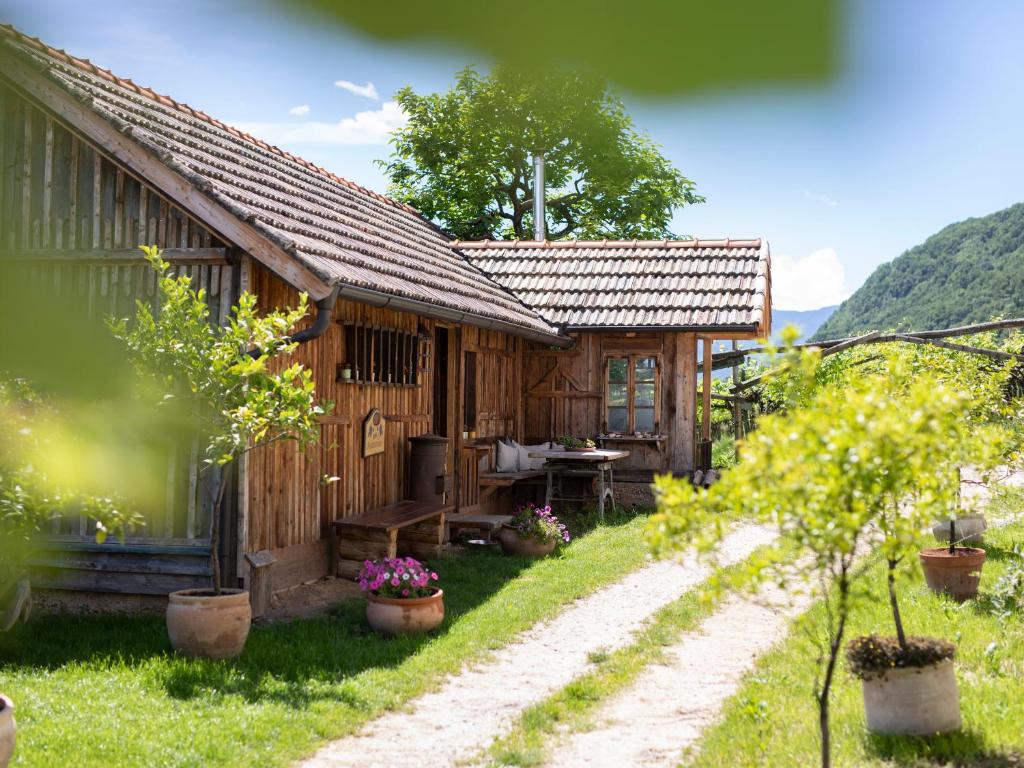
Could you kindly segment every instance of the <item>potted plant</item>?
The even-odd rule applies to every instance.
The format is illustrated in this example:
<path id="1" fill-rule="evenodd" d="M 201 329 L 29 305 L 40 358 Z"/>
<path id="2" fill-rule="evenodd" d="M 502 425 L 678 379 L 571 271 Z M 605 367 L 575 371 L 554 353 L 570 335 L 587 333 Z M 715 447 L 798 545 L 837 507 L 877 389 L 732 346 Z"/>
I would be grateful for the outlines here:
<path id="1" fill-rule="evenodd" d="M 243 291 L 225 328 L 211 322 L 203 290 L 193 290 L 189 276 L 172 277 L 157 247 L 142 247 L 147 259 L 157 274 L 159 300 L 156 315 L 148 304 L 138 303 L 133 323 L 125 319 L 110 322 L 113 333 L 124 342 L 139 372 L 152 381 L 163 400 L 172 399 L 183 403 L 204 447 L 205 469 L 211 478 L 210 545 L 212 580 L 210 588 L 184 590 L 170 594 L 166 617 L 169 637 L 174 649 L 188 656 L 222 659 L 238 656 L 244 647 L 252 621 L 249 597 L 244 589 L 222 587 L 219 554 L 221 508 L 228 483 L 226 469 L 237 457 L 259 446 L 284 439 L 294 439 L 304 446 L 316 440 L 319 433 L 318 419 L 326 410 L 316 402 L 312 374 L 301 365 L 272 365 L 270 361 L 290 353 L 296 346 L 289 335 L 307 313 L 308 299 L 303 293 L 297 308 L 258 316 L 256 295 Z"/>
<path id="2" fill-rule="evenodd" d="M 897 638 L 870 635 L 855 638 L 848 644 L 846 654 L 850 672 L 861 680 L 867 726 L 870 731 L 881 734 L 927 736 L 958 730 L 961 725 L 958 689 L 953 663 L 956 647 L 950 642 L 936 638 L 920 637 Z"/>
<path id="3" fill-rule="evenodd" d="M 949 544 L 944 547 L 923 549 L 919 554 L 927 585 L 934 592 L 948 594 L 960 603 L 976 597 L 986 554 L 984 549 L 977 547 L 965 547 L 957 546 L 956 518 L 952 516 L 949 520 L 948 540 Z"/>
<path id="4" fill-rule="evenodd" d="M 10 699 L 0 693 L 0 768 L 6 768 L 14 752 L 16 736 L 16 726 L 13 714 L 14 706 Z"/>
<path id="5" fill-rule="evenodd" d="M 572 436 L 563 436 L 556 439 L 555 443 L 562 446 L 566 451 L 575 452 L 588 452 L 596 449 L 596 444 L 592 439 L 586 438 L 579 438 Z"/>
<path id="6" fill-rule="evenodd" d="M 431 584 L 439 579 L 437 573 L 426 569 L 423 564 L 412 557 L 365 560 L 359 576 L 359 586 L 367 595 L 367 622 L 376 633 L 387 635 L 409 635 L 426 633 L 436 628 L 442 623 L 445 613 L 442 589 Z"/>
<path id="7" fill-rule="evenodd" d="M 531 503 L 517 507 L 509 523 L 502 526 L 499 536 L 499 542 L 504 553 L 509 555 L 538 557 L 550 555 L 560 543 L 569 542 L 571 537 L 566 528 L 553 513 L 550 506 L 539 507 Z"/>

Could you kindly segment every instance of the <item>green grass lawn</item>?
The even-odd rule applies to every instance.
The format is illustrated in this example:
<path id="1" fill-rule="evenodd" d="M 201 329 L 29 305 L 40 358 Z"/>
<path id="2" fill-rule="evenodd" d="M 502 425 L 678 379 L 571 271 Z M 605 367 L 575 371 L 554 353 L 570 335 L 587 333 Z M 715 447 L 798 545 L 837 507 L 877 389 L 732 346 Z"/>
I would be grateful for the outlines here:
<path id="1" fill-rule="evenodd" d="M 558 612 L 565 604 L 615 580 L 643 564 L 647 553 L 642 537 L 644 518 L 625 516 L 574 541 L 561 555 L 535 562 L 482 551 L 446 557 L 436 563 L 446 594 L 447 618 L 440 631 L 427 638 L 381 639 L 366 628 L 362 599 L 344 603 L 328 618 L 254 627 L 243 656 L 232 662 L 186 660 L 171 653 L 162 618 L 86 617 L 43 617 L 0 638 L 0 689 L 15 701 L 19 730 L 14 766 L 150 766 L 283 765 L 314 750 L 319 743 L 347 734 L 366 721 L 428 689 L 469 660 L 506 644 L 516 633 Z"/>
<path id="2" fill-rule="evenodd" d="M 1019 523 L 987 535 L 987 561 L 984 567 L 980 600 L 959 604 L 928 591 L 917 563 L 900 592 L 903 620 L 909 634 L 942 637 L 957 644 L 957 669 L 964 726 L 960 733 L 928 739 L 871 736 L 865 729 L 860 683 L 843 668 L 838 671 L 832 706 L 833 765 L 838 766 L 1024 766 L 1024 615 L 1001 620 L 986 611 L 984 596 L 1005 569 L 1011 544 L 1024 541 L 1024 524 Z M 786 642 L 763 657 L 738 694 L 728 703 L 720 723 L 706 734 L 701 744 L 681 762 L 685 765 L 714 767 L 727 766 L 810 766 L 818 763 L 817 707 L 811 695 L 817 649 L 808 632 L 795 626 Z M 883 563 L 867 576 L 878 601 L 861 607 L 854 616 L 847 638 L 866 633 L 894 634 L 885 591 Z M 820 605 L 808 614 L 811 620 L 821 618 Z"/>

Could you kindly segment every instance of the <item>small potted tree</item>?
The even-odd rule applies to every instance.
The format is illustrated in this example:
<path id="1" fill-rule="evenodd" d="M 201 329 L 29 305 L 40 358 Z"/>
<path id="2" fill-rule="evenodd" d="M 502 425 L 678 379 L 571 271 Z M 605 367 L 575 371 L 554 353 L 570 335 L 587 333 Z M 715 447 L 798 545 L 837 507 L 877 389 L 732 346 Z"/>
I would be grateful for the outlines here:
<path id="1" fill-rule="evenodd" d="M 986 556 L 985 550 L 979 547 L 958 546 L 957 523 L 958 519 L 952 515 L 948 521 L 948 546 L 923 549 L 919 554 L 927 585 L 933 592 L 949 594 L 955 601 L 962 602 L 976 597 Z"/>
<path id="2" fill-rule="evenodd" d="M 437 628 L 443 621 L 445 613 L 442 590 L 432 584 L 438 580 L 438 575 L 413 558 L 409 557 L 365 561 L 359 577 L 360 588 L 367 594 L 367 622 L 376 633 L 387 635 L 399 635 L 422 634 Z"/>
<path id="3" fill-rule="evenodd" d="M 796 578 L 821 587 L 821 596 L 828 606 L 819 673 L 815 676 L 823 768 L 831 765 L 830 698 L 851 612 L 858 600 L 873 599 L 870 591 L 854 588 L 864 572 L 859 560 L 876 547 L 880 528 L 885 552 L 894 570 L 904 547 L 920 535 L 920 519 L 943 501 L 932 478 L 963 452 L 950 450 L 959 437 L 969 442 L 963 398 L 927 377 L 912 378 L 894 362 L 886 374 L 834 385 L 817 383 L 817 358 L 814 353 L 792 354 L 787 362 L 786 400 L 791 408 L 760 419 L 758 429 L 744 444 L 742 465 L 709 489 L 694 489 L 690 483 L 664 476 L 655 480 L 659 511 L 649 523 L 649 538 L 656 551 L 672 551 L 696 546 L 701 552 L 713 549 L 727 532 L 729 519 L 747 518 L 775 527 L 780 545 L 769 554 L 754 559 L 742 575 L 744 585 L 756 586 L 769 577 L 789 582 Z M 912 513 L 904 513 L 906 502 L 915 493 L 926 495 Z M 911 466 L 901 463 L 910 456 Z"/>
<path id="4" fill-rule="evenodd" d="M 539 557 L 550 555 L 560 543 L 569 542 L 571 537 L 566 528 L 553 513 L 550 506 L 539 507 L 531 502 L 517 508 L 510 522 L 502 526 L 499 536 L 499 541 L 503 552 L 508 555 Z"/>
<path id="5" fill-rule="evenodd" d="M 227 485 L 226 468 L 243 453 L 278 440 L 291 439 L 307 446 L 319 436 L 318 418 L 326 409 L 317 403 L 311 373 L 298 364 L 288 366 L 272 364 L 296 348 L 289 336 L 307 313 L 308 299 L 303 293 L 297 308 L 258 316 L 256 295 L 246 292 L 240 296 L 225 328 L 211 322 L 203 290 L 193 290 L 189 276 L 172 277 L 157 247 L 142 247 L 158 278 L 158 312 L 139 301 L 133 323 L 125 319 L 110 322 L 113 333 L 125 343 L 139 372 L 156 384 L 163 397 L 183 401 L 205 448 L 205 472 L 210 473 L 213 487 L 210 516 L 211 588 L 180 591 L 170 594 L 166 620 L 172 646 L 184 655 L 220 659 L 240 655 L 250 630 L 251 611 L 246 590 L 222 587 L 219 559 L 220 516 Z"/>

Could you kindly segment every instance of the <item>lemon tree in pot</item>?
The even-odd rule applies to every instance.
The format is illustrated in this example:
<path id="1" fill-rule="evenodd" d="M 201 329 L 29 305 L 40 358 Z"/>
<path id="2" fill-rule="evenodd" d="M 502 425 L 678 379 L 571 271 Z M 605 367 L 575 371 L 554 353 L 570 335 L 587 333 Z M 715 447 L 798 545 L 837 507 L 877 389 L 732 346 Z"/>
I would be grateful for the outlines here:
<path id="1" fill-rule="evenodd" d="M 443 621 L 445 613 L 442 590 L 435 585 L 439 576 L 412 557 L 364 561 L 359 578 L 359 586 L 367 595 L 367 620 L 372 629 L 380 634 L 391 635 L 423 634 L 437 628 Z"/>
<path id="2" fill-rule="evenodd" d="M 499 540 L 503 553 L 510 555 L 533 557 L 542 557 L 551 554 L 559 544 L 569 542 L 571 537 L 566 528 L 553 513 L 550 506 L 537 506 L 531 502 L 517 508 L 510 522 L 502 526 L 499 536 Z"/>
<path id="3" fill-rule="evenodd" d="M 212 587 L 180 591 L 170 594 L 166 623 L 173 648 L 186 655 L 218 659 L 237 656 L 242 651 L 250 629 L 251 613 L 246 591 L 222 586 L 218 553 L 221 511 L 228 483 L 226 469 L 237 457 L 260 446 L 288 438 L 306 446 L 319 436 L 318 418 L 327 410 L 316 401 L 311 372 L 299 364 L 286 365 L 277 361 L 296 349 L 291 334 L 307 313 L 308 299 L 303 293 L 296 308 L 258 315 L 256 295 L 243 291 L 223 328 L 212 322 L 203 289 L 195 290 L 188 275 L 174 276 L 157 248 L 142 247 L 158 279 L 157 311 L 139 301 L 134 318 L 111 321 L 112 332 L 125 343 L 139 372 L 163 392 L 163 402 L 173 400 L 186 410 L 204 448 L 204 470 L 211 478 L 210 540 Z"/>

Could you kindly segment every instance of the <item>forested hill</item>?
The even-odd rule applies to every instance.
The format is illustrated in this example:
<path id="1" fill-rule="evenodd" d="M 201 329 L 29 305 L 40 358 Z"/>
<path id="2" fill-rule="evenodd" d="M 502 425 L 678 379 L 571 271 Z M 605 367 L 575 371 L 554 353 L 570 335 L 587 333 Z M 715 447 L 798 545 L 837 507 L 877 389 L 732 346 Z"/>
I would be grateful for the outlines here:
<path id="1" fill-rule="evenodd" d="M 1024 315 L 1024 207 L 1022 203 L 984 217 L 970 219 L 950 225 L 894 260 L 878 267 L 867 280 L 814 334 L 814 339 L 839 338 L 870 330 L 895 328 L 913 330 L 949 327 L 965 323 L 986 321 L 995 316 L 1009 317 Z"/>

